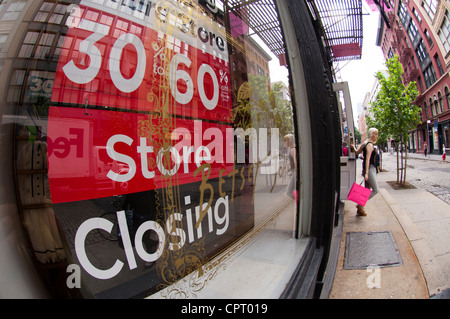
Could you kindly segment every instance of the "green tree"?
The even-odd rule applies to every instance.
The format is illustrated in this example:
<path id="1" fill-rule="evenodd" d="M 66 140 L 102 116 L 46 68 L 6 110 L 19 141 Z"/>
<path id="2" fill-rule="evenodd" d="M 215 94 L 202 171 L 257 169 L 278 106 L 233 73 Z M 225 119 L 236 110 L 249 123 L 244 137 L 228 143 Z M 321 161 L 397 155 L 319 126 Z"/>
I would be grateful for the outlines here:
<path id="1" fill-rule="evenodd" d="M 410 82 L 405 86 L 403 83 L 402 78 L 404 71 L 397 55 L 392 58 L 386 60 L 387 74 L 380 71 L 376 73 L 376 77 L 380 84 L 380 89 L 372 106 L 371 110 L 373 117 L 370 117 L 368 121 L 369 126 L 378 128 L 382 140 L 389 136 L 400 142 L 400 159 L 399 156 L 399 147 L 397 147 L 397 182 L 404 186 L 406 182 L 407 150 L 408 131 L 412 130 L 416 125 L 420 123 L 420 118 L 421 108 L 413 104 L 418 94 L 417 86 L 415 81 Z"/>
<path id="2" fill-rule="evenodd" d="M 282 95 L 283 85 L 280 83 L 275 83 L 273 87 L 269 87 L 268 82 L 269 78 L 264 76 L 255 76 L 249 74 L 249 81 L 244 85 L 247 86 L 246 94 L 242 94 L 242 98 L 238 97 L 238 103 L 233 110 L 233 119 L 236 126 L 245 129 L 256 126 L 270 128 L 274 127 L 279 128 L 280 138 L 289 133 L 294 134 L 292 106 L 290 101 L 282 99 Z"/>
<path id="3" fill-rule="evenodd" d="M 362 135 L 360 131 L 355 127 L 354 126 L 355 139 L 357 144 L 360 144 L 361 143 Z"/>

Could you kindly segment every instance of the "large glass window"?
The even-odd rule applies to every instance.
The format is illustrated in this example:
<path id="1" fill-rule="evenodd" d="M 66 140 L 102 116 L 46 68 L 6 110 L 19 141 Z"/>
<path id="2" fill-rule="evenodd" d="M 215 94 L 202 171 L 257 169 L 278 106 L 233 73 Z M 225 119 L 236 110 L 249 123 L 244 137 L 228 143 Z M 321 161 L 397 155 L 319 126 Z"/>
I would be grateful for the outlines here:
<path id="1" fill-rule="evenodd" d="M 25 6 L 26 2 L 27 1 L 3 1 L 0 5 L 0 20 L 3 21 L 13 21 L 17 19 Z"/>
<path id="2" fill-rule="evenodd" d="M 423 70 L 424 78 L 427 89 L 437 81 L 437 79 L 435 71 L 432 63 L 431 63 Z"/>
<path id="3" fill-rule="evenodd" d="M 449 110 L 450 108 L 450 91 L 448 87 L 446 85 L 445 90 L 445 97 L 447 106 L 447 110 Z"/>
<path id="4" fill-rule="evenodd" d="M 446 54 L 450 52 L 450 14 L 448 10 L 447 11 L 443 21 L 438 33 L 438 35 L 444 47 L 445 51 Z"/>
<path id="5" fill-rule="evenodd" d="M 17 61 L 12 64 L 7 81 L 2 83 L 5 93 L 4 110 L 9 109 L 13 125 L 14 174 L 18 205 L 36 261 L 44 269 L 71 266 L 74 272 L 73 284 L 85 296 L 102 298 L 115 297 L 206 297 L 265 298 L 278 297 L 286 286 L 306 246 L 309 226 L 299 212 L 302 196 L 301 140 L 294 121 L 296 109 L 291 92 L 281 21 L 273 1 L 138 1 L 86 0 L 77 5 L 46 1 L 36 8 L 32 25 L 26 22 L 14 32 Z M 14 2 L 7 14 L 12 15 L 22 2 Z M 258 279 L 241 289 L 255 275 Z"/>
<path id="6" fill-rule="evenodd" d="M 407 33 L 411 41 L 412 42 L 413 42 L 417 34 L 418 29 L 414 21 L 415 20 L 411 20 L 407 30 Z"/>
<path id="7" fill-rule="evenodd" d="M 423 40 L 420 40 L 418 45 L 415 51 L 416 51 L 416 54 L 419 61 L 421 63 L 425 62 L 428 57 L 429 57 L 428 52 L 425 45 L 424 44 Z"/>
<path id="8" fill-rule="evenodd" d="M 442 65 L 438 54 L 435 54 L 434 59 L 438 67 L 439 72 L 439 76 L 442 76 L 444 74 L 444 70 Z"/>
<path id="9" fill-rule="evenodd" d="M 405 25 L 407 17 L 409 16 L 407 9 L 404 3 L 402 2 L 400 2 L 398 10 L 398 15 L 403 25 Z"/>
<path id="10" fill-rule="evenodd" d="M 439 113 L 445 112 L 444 111 L 444 109 L 442 96 L 441 92 L 438 92 L 438 97 L 439 109 Z"/>
<path id="11" fill-rule="evenodd" d="M 429 17 L 431 21 L 433 21 L 437 10 L 438 2 L 437 0 L 425 0 L 423 1 L 422 2 L 422 6 Z"/>

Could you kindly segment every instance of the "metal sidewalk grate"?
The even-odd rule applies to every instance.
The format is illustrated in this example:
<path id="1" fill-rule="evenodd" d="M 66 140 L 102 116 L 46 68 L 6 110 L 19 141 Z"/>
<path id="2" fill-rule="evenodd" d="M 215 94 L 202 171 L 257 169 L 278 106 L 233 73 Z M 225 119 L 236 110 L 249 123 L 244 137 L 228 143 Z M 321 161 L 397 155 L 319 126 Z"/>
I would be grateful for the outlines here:
<path id="1" fill-rule="evenodd" d="M 346 235 L 346 246 L 344 258 L 344 269 L 366 269 L 369 267 L 388 267 L 399 266 L 403 264 L 398 248 L 391 232 L 389 231 L 381 231 L 377 232 L 348 232 Z"/>

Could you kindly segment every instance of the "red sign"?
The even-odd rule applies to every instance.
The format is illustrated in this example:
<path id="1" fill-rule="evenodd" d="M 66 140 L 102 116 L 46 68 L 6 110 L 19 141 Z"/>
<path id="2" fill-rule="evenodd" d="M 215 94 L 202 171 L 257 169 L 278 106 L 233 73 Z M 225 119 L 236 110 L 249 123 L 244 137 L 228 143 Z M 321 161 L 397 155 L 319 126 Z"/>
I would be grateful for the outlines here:
<path id="1" fill-rule="evenodd" d="M 150 22 L 145 26 L 90 7 L 80 6 L 79 16 L 70 20 L 70 27 L 62 48 L 52 93 L 52 101 L 56 102 L 98 106 L 132 110 L 165 112 L 169 105 L 171 114 L 188 117 L 230 122 L 231 98 L 230 94 L 228 57 L 225 33 L 203 26 L 189 33 L 177 32 L 173 35 L 156 31 L 156 19 L 153 8 Z"/>
<path id="2" fill-rule="evenodd" d="M 196 120 L 172 119 L 168 121 L 164 118 L 135 113 L 94 110 L 86 110 L 78 108 L 51 107 L 49 112 L 48 129 L 48 160 L 50 189 L 53 203 L 67 202 L 125 194 L 166 187 L 168 179 L 175 185 L 185 184 L 203 180 L 202 177 L 214 178 L 227 175 L 233 168 L 233 163 L 225 163 L 228 154 L 233 154 L 233 129 L 229 126 L 215 124 Z M 206 171 L 198 167 L 207 162 L 211 168 Z"/>
<path id="3" fill-rule="evenodd" d="M 339 57 L 352 56 L 360 56 L 361 54 L 361 49 L 358 43 L 346 43 L 348 44 L 333 45 L 332 48 L 333 53 L 335 58 Z"/>

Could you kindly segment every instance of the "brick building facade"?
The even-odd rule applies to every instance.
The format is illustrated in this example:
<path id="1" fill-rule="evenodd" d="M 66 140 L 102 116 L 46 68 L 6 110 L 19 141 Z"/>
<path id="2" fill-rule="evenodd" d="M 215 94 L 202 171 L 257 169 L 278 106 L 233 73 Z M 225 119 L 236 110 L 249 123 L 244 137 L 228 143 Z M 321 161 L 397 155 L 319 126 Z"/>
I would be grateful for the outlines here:
<path id="1" fill-rule="evenodd" d="M 391 10 L 386 13 L 387 19 L 382 25 L 378 34 L 379 44 L 386 59 L 398 54 L 404 69 L 403 82 L 416 81 L 419 95 L 414 103 L 422 108 L 421 122 L 415 129 L 409 132 L 409 148 L 411 152 L 424 152 L 425 143 L 428 145 L 428 151 L 437 154 L 442 154 L 443 146 L 450 148 L 450 19 L 450 2 L 441 0 L 412 0 L 406 1 L 390 0 Z"/>

